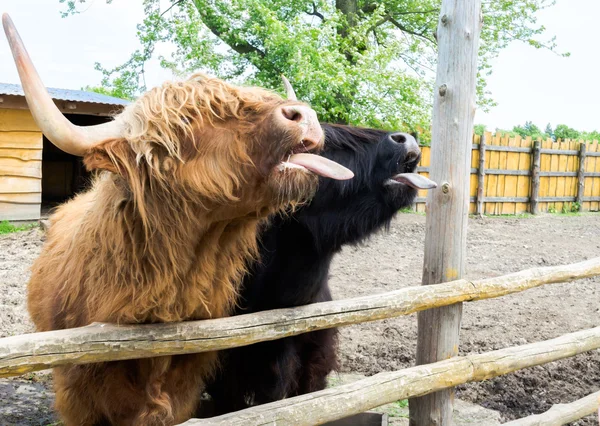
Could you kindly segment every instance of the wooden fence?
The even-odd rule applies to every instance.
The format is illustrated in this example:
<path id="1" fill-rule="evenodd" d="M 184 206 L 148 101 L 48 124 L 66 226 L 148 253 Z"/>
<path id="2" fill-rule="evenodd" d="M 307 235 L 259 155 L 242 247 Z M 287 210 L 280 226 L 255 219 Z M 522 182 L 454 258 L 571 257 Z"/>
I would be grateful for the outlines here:
<path id="1" fill-rule="evenodd" d="M 471 158 L 470 213 L 492 215 L 549 212 L 580 211 L 585 212 L 600 211 L 600 149 L 598 141 L 589 142 L 575 141 L 554 142 L 550 139 L 543 141 L 534 141 L 530 138 L 512 137 L 505 135 L 493 135 L 488 132 L 482 137 L 475 134 Z M 418 171 L 425 176 L 429 176 L 430 154 L 430 147 L 422 147 L 422 158 Z M 421 191 L 415 209 L 420 212 L 425 212 L 426 191 Z"/>
<path id="2" fill-rule="evenodd" d="M 29 334 L 0 339 L 0 377 L 7 377 L 66 364 L 78 364 L 209 351 L 245 345 L 299 334 L 304 332 L 394 317 L 461 302 L 482 300 L 519 292 L 546 284 L 566 282 L 600 275 L 600 257 L 571 265 L 536 268 L 499 277 L 473 281 L 461 280 L 435 285 L 411 287 L 389 293 L 213 320 L 145 325 L 130 325 L 94 324 L 80 328 Z M 388 373 L 382 373 L 355 383 L 252 408 L 211 419 L 191 419 L 187 425 L 313 425 L 341 418 L 400 399 L 423 395 L 463 383 L 484 380 L 528 367 L 542 364 L 600 348 L 600 327 L 573 333 L 551 340 L 474 355 L 459 357 Z M 598 400 L 591 396 L 568 405 L 555 407 L 542 417 L 574 420 L 593 413 L 598 407 Z M 530 419 L 517 424 L 537 424 Z"/>

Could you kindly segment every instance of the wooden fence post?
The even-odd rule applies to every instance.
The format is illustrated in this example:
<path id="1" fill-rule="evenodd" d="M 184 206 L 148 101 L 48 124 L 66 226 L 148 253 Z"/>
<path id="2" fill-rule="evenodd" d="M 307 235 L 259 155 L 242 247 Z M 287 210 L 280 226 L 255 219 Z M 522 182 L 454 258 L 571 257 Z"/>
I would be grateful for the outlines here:
<path id="1" fill-rule="evenodd" d="M 539 195 L 540 177 L 541 151 L 541 141 L 534 141 L 533 150 L 533 157 L 531 173 L 532 178 L 530 205 L 532 214 L 536 215 L 539 213 L 538 204 Z"/>
<path id="2" fill-rule="evenodd" d="M 466 251 L 466 238 L 470 198 L 470 178 L 473 125 L 479 39 L 482 22 L 481 0 L 443 0 L 436 34 L 439 48 L 434 97 L 430 177 L 439 184 L 438 189 L 429 191 L 426 206 L 426 235 L 422 285 L 429 285 L 458 279 L 463 275 Z M 418 313 L 417 364 L 421 365 L 457 356 L 462 307 L 462 303 Z M 410 424 L 414 426 L 426 426 L 431 425 L 446 426 L 452 424 L 454 389 L 448 389 L 410 400 Z"/>
<path id="3" fill-rule="evenodd" d="M 483 217 L 484 209 L 484 201 L 485 189 L 484 185 L 485 179 L 485 163 L 486 141 L 486 136 L 484 131 L 480 139 L 479 150 L 478 177 L 477 203 L 476 212 L 480 217 Z"/>
<path id="4" fill-rule="evenodd" d="M 577 196 L 576 201 L 579 207 L 580 212 L 582 210 L 584 193 L 585 189 L 585 168 L 586 152 L 587 146 L 585 141 L 580 143 L 579 155 L 579 159 L 580 163 L 579 164 L 578 177 Z"/>

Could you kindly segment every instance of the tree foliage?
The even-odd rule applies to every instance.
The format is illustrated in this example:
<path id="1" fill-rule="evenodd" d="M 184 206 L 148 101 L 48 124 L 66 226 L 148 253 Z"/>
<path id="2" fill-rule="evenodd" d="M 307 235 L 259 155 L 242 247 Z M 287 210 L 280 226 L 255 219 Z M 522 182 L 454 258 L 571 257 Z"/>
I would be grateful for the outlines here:
<path id="1" fill-rule="evenodd" d="M 600 132 L 595 130 L 593 131 L 579 131 L 564 124 L 558 124 L 554 130 L 549 122 L 547 125 L 544 132 L 536 125 L 530 121 L 526 121 L 524 125 L 518 125 L 513 127 L 512 131 L 496 128 L 495 133 L 512 137 L 520 136 L 524 138 L 527 137 L 532 137 L 533 140 L 542 140 L 551 139 L 555 141 L 562 140 L 571 140 L 600 141 Z M 486 130 L 486 126 L 482 124 L 476 124 L 474 127 L 474 133 L 481 136 Z"/>
<path id="2" fill-rule="evenodd" d="M 99 63 L 96 68 L 104 73 L 103 85 L 133 96 L 146 88 L 143 77 L 145 64 L 154 54 L 157 44 L 168 43 L 175 46 L 175 52 L 168 57 L 160 57 L 161 65 L 181 75 L 200 70 L 240 83 L 256 84 L 281 91 L 280 74 L 286 75 L 295 87 L 299 97 L 311 103 L 322 120 L 386 128 L 413 130 L 428 128 L 436 54 L 435 30 L 442 0 L 169 0 L 143 0 L 145 19 L 138 26 L 138 35 L 141 46 L 127 62 L 113 69 L 105 69 Z M 555 50 L 554 38 L 544 39 L 544 27 L 536 23 L 536 12 L 554 4 L 554 0 L 484 0 L 484 26 L 482 32 L 478 94 L 479 104 L 485 107 L 493 104 L 485 88 L 485 77 L 490 73 L 490 61 L 513 40 L 520 40 L 534 47 Z M 64 15 L 78 13 L 78 5 L 91 0 L 58 0 L 67 5 Z"/>
<path id="3" fill-rule="evenodd" d="M 550 138 L 552 134 L 547 134 L 546 132 L 542 132 L 541 129 L 530 121 L 526 121 L 523 126 L 514 126 L 512 131 L 517 134 L 524 138 L 527 137 L 531 137 L 535 140 L 540 140 Z"/>
<path id="4" fill-rule="evenodd" d="M 556 126 L 554 132 L 554 136 L 555 140 L 563 140 L 570 139 L 574 140 L 580 138 L 580 132 L 564 124 L 560 124 Z"/>
<path id="5" fill-rule="evenodd" d="M 482 136 L 486 131 L 486 125 L 482 124 L 475 124 L 474 127 L 473 133 L 476 135 Z"/>
<path id="6" fill-rule="evenodd" d="M 590 141 L 600 141 L 600 132 L 596 130 L 589 132 L 581 132 L 579 138 L 583 140 Z"/>
<path id="7" fill-rule="evenodd" d="M 122 99 L 131 100 L 132 98 L 130 93 L 126 92 L 118 86 L 107 87 L 103 86 L 89 86 L 89 85 L 82 88 L 83 91 L 92 92 L 101 94 Z"/>

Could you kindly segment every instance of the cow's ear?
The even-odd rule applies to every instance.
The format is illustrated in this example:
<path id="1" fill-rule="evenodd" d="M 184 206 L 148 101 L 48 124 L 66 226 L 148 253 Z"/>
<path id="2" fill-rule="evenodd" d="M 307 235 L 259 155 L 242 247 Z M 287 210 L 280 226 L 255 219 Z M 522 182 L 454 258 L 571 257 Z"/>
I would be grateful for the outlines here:
<path id="1" fill-rule="evenodd" d="M 135 160 L 135 156 L 128 142 L 123 139 L 116 139 L 106 141 L 90 149 L 84 156 L 84 163 L 88 171 L 99 170 L 104 170 L 127 177 L 132 166 L 134 167 Z"/>

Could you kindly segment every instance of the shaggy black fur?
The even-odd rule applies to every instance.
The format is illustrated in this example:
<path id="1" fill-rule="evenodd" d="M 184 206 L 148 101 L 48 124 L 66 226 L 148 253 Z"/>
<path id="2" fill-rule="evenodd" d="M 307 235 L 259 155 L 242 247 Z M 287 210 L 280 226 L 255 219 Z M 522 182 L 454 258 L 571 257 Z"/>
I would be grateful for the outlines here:
<path id="1" fill-rule="evenodd" d="M 275 217 L 261 235 L 261 260 L 245 279 L 236 314 L 240 314 L 333 300 L 327 282 L 332 257 L 345 245 L 360 242 L 376 231 L 388 225 L 397 211 L 413 203 L 417 191 L 403 184 L 383 185 L 389 178 L 398 173 L 414 171 L 420 158 L 413 157 L 407 164 L 405 144 L 399 143 L 409 135 L 340 125 L 323 125 L 326 137 L 325 156 L 353 170 L 355 177 L 350 181 L 321 180 L 319 190 L 311 203 L 287 217 Z M 216 415 L 301 394 L 324 389 L 328 373 L 337 368 L 337 329 L 328 329 L 225 351 L 221 355 L 221 368 L 207 390 L 214 400 Z"/>

